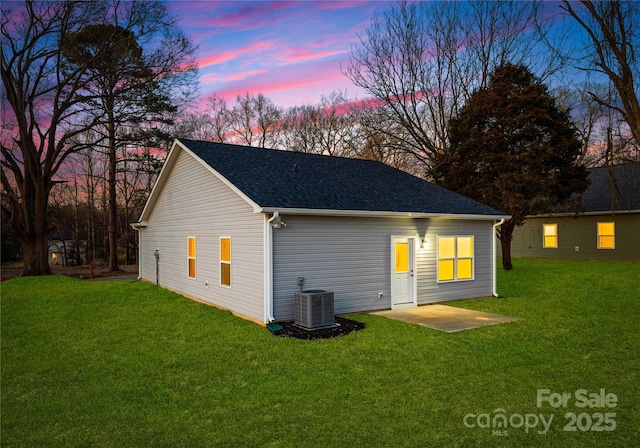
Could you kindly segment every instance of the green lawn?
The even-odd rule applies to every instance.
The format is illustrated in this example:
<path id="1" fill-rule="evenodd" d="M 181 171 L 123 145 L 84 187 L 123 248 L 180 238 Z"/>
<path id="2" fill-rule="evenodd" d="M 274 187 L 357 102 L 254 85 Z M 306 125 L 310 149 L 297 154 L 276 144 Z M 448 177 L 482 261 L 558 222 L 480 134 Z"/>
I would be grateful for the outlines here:
<path id="1" fill-rule="evenodd" d="M 639 336 L 640 322 L 640 263 L 515 260 L 515 271 L 498 273 L 500 298 L 460 302 L 454 305 L 518 317 L 520 321 L 450 334 L 365 314 L 352 317 L 367 324 L 366 329 L 343 338 L 323 341 L 306 341 L 275 338 L 262 327 L 148 284 L 136 282 L 91 282 L 61 277 L 21 278 L 2 283 L 1 410 L 2 446 L 58 447 L 191 446 L 303 447 L 492 446 L 621 447 L 635 445 L 640 438 Z M 580 408 L 574 393 L 578 390 L 617 395 L 617 407 Z M 537 407 L 538 389 L 571 394 L 566 408 Z M 511 419 L 502 435 L 477 425 L 480 414 L 502 414 Z M 549 431 L 542 435 L 543 423 L 530 430 L 518 424 L 525 419 L 532 425 L 541 413 L 547 421 L 553 413 Z M 564 431 L 569 412 L 576 414 L 575 431 Z"/>

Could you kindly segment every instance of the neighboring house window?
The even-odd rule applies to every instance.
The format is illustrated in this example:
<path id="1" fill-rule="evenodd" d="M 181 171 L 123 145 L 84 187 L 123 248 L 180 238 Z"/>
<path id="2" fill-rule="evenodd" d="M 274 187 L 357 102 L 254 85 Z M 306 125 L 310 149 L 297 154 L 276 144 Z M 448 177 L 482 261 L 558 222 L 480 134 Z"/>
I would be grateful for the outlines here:
<path id="1" fill-rule="evenodd" d="M 543 244 L 543 248 L 557 248 L 558 246 L 557 224 L 543 224 L 543 234 L 544 232 L 543 239 L 544 237 Z"/>
<path id="2" fill-rule="evenodd" d="M 474 240 L 473 236 L 448 236 L 438 238 L 438 281 L 443 282 L 461 280 L 469 280 L 473 279 L 473 274 Z"/>
<path id="3" fill-rule="evenodd" d="M 231 238 L 227 237 L 221 237 L 220 240 L 220 284 L 224 286 L 231 286 Z"/>
<path id="4" fill-rule="evenodd" d="M 615 249 L 615 223 L 613 222 L 602 223 L 598 222 L 597 224 L 598 240 L 598 249 Z"/>
<path id="5" fill-rule="evenodd" d="M 196 279 L 196 241 L 195 237 L 188 237 L 188 277 Z"/>

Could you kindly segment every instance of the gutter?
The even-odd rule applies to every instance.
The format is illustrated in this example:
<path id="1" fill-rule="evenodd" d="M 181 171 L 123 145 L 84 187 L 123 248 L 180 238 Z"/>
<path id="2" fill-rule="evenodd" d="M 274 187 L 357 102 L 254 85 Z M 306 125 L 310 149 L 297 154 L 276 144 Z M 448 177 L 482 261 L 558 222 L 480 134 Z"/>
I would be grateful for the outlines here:
<path id="1" fill-rule="evenodd" d="M 596 211 L 572 213 L 553 213 L 545 214 L 527 215 L 524 219 L 535 218 L 542 218 L 565 217 L 595 216 L 601 215 L 604 216 L 610 215 L 627 214 L 636 214 L 640 213 L 640 209 L 638 210 L 616 210 Z"/>
<path id="2" fill-rule="evenodd" d="M 141 231 L 148 226 L 146 222 L 136 222 L 129 224 L 133 229 L 137 231 L 138 237 L 138 273 L 137 280 L 142 280 L 141 268 L 142 270 L 142 256 L 143 252 L 142 241 L 142 236 Z"/>
<path id="3" fill-rule="evenodd" d="M 511 216 L 502 214 L 488 215 L 464 214 L 427 213 L 421 212 L 404 212 L 382 211 L 352 210 L 320 209 L 260 207 L 253 210 L 257 213 L 272 213 L 285 212 L 292 215 L 332 216 L 365 217 L 383 217 L 387 218 L 391 217 L 400 218 L 428 218 L 459 219 L 490 220 L 495 221 L 496 219 L 507 218 Z"/>
<path id="4" fill-rule="evenodd" d="M 494 297 L 498 297 L 497 288 L 496 271 L 497 273 L 496 258 L 496 251 L 497 227 L 501 225 L 506 221 L 503 217 L 501 220 L 493 225 L 492 238 L 492 258 L 493 268 L 492 289 L 492 293 Z"/>

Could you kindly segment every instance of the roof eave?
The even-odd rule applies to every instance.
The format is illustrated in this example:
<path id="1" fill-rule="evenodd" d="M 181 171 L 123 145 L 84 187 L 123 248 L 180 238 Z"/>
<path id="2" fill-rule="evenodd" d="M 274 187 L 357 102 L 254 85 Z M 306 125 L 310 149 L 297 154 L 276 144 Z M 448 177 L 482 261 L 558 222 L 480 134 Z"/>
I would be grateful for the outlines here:
<path id="1" fill-rule="evenodd" d="M 382 217 L 405 218 L 409 217 L 414 218 L 433 218 L 486 220 L 492 221 L 502 219 L 509 219 L 510 215 L 489 215 L 467 214 L 426 213 L 422 212 L 407 212 L 385 211 L 349 210 L 316 209 L 298 208 L 267 207 L 262 207 L 256 212 L 263 213 L 273 213 L 278 212 L 282 214 L 317 216 L 335 216 L 358 217 Z"/>
<path id="2" fill-rule="evenodd" d="M 613 211 L 609 210 L 603 211 L 595 211 L 581 212 L 555 213 L 541 214 L 531 215 L 527 215 L 526 218 L 541 218 L 564 217 L 592 216 L 605 215 L 630 214 L 636 214 L 640 213 L 640 210 L 617 210 Z"/>

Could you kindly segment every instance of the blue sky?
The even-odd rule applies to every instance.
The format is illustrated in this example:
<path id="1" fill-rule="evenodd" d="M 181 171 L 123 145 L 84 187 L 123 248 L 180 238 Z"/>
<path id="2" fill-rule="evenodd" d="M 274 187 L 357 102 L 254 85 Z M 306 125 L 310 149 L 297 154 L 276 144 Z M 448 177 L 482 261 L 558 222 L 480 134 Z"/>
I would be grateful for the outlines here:
<path id="1" fill-rule="evenodd" d="M 366 31 L 375 12 L 392 6 L 395 2 L 388 1 L 190 1 L 169 0 L 168 4 L 183 29 L 199 47 L 197 55 L 201 76 L 200 80 L 202 97 L 207 97 L 213 92 L 231 102 L 240 94 L 261 92 L 281 107 L 318 103 L 322 94 L 345 89 L 350 97 L 364 96 L 341 71 L 341 66 L 346 67 L 352 46 L 358 42 L 358 35 Z"/>

